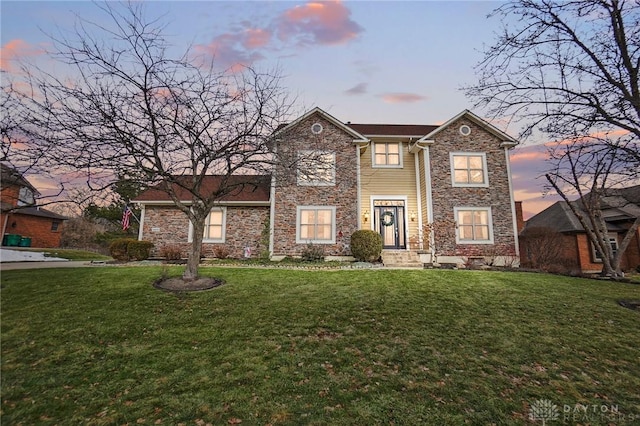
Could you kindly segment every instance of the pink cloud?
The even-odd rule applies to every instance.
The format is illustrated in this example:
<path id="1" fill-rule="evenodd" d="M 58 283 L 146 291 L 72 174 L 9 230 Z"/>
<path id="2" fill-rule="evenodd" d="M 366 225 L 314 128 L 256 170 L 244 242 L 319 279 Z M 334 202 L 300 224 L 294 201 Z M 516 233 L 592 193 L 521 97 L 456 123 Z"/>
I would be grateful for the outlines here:
<path id="1" fill-rule="evenodd" d="M 332 45 L 343 44 L 355 38 L 362 32 L 363 28 L 350 18 L 350 10 L 339 1 L 328 1 L 324 2 L 309 2 L 302 6 L 297 6 L 286 11 L 280 18 L 278 24 L 278 30 L 279 38 L 284 41 L 297 38 L 302 44 L 310 44 Z"/>
<path id="2" fill-rule="evenodd" d="M 427 97 L 421 95 L 409 93 L 389 93 L 381 95 L 384 102 L 393 104 L 400 103 L 412 103 L 422 101 L 427 99 Z"/>
<path id="3" fill-rule="evenodd" d="M 253 49 L 260 48 L 266 46 L 269 42 L 271 38 L 271 32 L 267 30 L 261 29 L 255 28 L 257 29 L 247 29 L 244 33 L 243 46 L 248 49 Z"/>
<path id="4" fill-rule="evenodd" d="M 262 47 L 268 42 L 270 35 L 266 31 L 257 29 L 255 30 L 249 30 L 239 33 L 228 33 L 215 37 L 208 45 L 196 45 L 194 49 L 196 53 L 213 58 L 216 65 L 220 68 L 229 69 L 232 71 L 238 71 L 244 66 L 248 66 L 265 57 L 259 52 L 246 50 L 250 46 Z"/>
<path id="5" fill-rule="evenodd" d="M 34 46 L 23 40 L 19 39 L 13 39 L 0 48 L 0 69 L 9 72 L 13 72 L 17 71 L 14 64 L 14 61 L 31 56 L 36 56 L 44 54 L 46 52 L 40 47 Z"/>

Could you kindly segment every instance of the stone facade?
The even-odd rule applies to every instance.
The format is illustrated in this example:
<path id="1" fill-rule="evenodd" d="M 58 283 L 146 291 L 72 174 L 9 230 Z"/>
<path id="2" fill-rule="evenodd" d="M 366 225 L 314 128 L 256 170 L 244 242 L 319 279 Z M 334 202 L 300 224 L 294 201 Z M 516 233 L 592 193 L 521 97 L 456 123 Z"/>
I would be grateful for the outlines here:
<path id="1" fill-rule="evenodd" d="M 269 206 L 226 206 L 226 226 L 224 243 L 203 243 L 203 250 L 202 255 L 206 257 L 216 257 L 217 253 L 226 252 L 229 257 L 240 258 L 245 257 L 245 247 L 250 248 L 250 256 L 254 258 L 259 256 L 262 250 L 266 250 L 268 241 L 263 237 L 263 233 L 269 221 Z M 189 239 L 189 222 L 185 214 L 175 207 L 163 205 L 146 205 L 144 211 L 142 238 L 155 244 L 151 256 L 160 256 L 164 247 L 171 246 L 180 248 L 185 258 L 191 246 Z"/>
<path id="2" fill-rule="evenodd" d="M 452 236 L 435 248 L 438 254 L 446 256 L 516 256 L 516 248 L 507 161 L 505 150 L 501 145 L 503 141 L 471 120 L 462 117 L 445 128 L 437 134 L 429 148 L 431 175 L 432 200 L 434 221 L 443 220 L 455 223 L 454 207 L 490 207 L 493 225 L 494 244 L 456 244 L 454 232 L 449 234 Z M 488 179 L 488 187 L 453 187 L 452 182 L 450 152 L 462 152 L 485 153 Z M 459 130 L 462 125 L 470 126 L 471 131 L 468 136 L 463 136 Z"/>
<path id="3" fill-rule="evenodd" d="M 350 256 L 350 235 L 358 229 L 357 190 L 357 165 L 356 148 L 353 143 L 354 137 L 327 120 L 319 114 L 312 114 L 280 137 L 279 148 L 280 152 L 284 150 L 294 158 L 296 152 L 315 149 L 335 153 L 335 186 L 301 186 L 297 184 L 295 167 L 287 169 L 280 167 L 275 176 L 275 185 L 273 243 L 272 256 L 292 255 L 300 255 L 307 245 L 296 243 L 297 221 L 297 206 L 326 206 L 335 207 L 335 244 L 322 244 L 325 256 Z M 323 129 L 319 136 L 312 133 L 311 126 L 316 123 L 321 124 Z"/>

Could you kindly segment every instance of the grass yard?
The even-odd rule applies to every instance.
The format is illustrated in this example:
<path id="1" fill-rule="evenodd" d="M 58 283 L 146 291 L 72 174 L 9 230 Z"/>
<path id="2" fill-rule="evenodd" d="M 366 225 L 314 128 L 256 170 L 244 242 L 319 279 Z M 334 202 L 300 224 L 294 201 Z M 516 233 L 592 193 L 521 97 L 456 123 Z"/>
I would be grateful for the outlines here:
<path id="1" fill-rule="evenodd" d="M 640 299 L 640 286 L 538 274 L 433 270 L 296 271 L 237 268 L 202 268 L 203 274 L 223 278 L 227 284 L 212 291 L 186 294 L 163 293 L 150 285 L 162 272 L 161 267 L 104 267 L 3 272 L 1 280 L 2 338 L 2 424 L 66 424 L 263 425 L 267 424 L 358 425 L 393 424 L 397 425 L 528 424 L 531 404 L 545 398 L 558 406 L 560 419 L 547 424 L 638 424 L 640 420 L 640 312 L 618 307 L 617 298 Z M 576 404 L 597 405 L 597 412 L 564 413 L 565 404 L 573 409 Z M 168 273 L 178 275 L 182 268 L 174 267 Z M 602 407 L 618 412 L 601 414 Z"/>

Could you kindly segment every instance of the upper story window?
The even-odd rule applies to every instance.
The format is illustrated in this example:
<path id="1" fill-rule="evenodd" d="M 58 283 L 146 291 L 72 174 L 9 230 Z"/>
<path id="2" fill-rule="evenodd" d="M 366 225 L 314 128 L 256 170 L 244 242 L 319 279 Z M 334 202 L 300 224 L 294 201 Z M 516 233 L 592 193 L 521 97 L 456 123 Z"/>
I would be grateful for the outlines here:
<path id="1" fill-rule="evenodd" d="M 18 206 L 22 206 L 31 205 L 35 204 L 35 197 L 33 192 L 30 188 L 26 187 L 21 187 L 19 191 L 18 199 L 17 204 Z"/>
<path id="2" fill-rule="evenodd" d="M 331 186 L 335 185 L 336 155 L 332 152 L 307 150 L 309 151 L 301 151 L 298 156 L 297 179 L 297 184 L 303 186 Z"/>
<path id="3" fill-rule="evenodd" d="M 455 152 L 450 154 L 452 180 L 453 187 L 488 187 L 488 180 L 486 160 L 486 153 L 479 153 Z"/>
<path id="4" fill-rule="evenodd" d="M 380 167 L 401 168 L 402 166 L 401 143 L 397 142 L 375 142 L 373 145 L 372 156 L 373 154 L 373 167 Z"/>
<path id="5" fill-rule="evenodd" d="M 459 244 L 493 244 L 493 237 L 491 211 L 490 207 L 455 207 L 454 212 L 457 226 L 456 241 Z"/>

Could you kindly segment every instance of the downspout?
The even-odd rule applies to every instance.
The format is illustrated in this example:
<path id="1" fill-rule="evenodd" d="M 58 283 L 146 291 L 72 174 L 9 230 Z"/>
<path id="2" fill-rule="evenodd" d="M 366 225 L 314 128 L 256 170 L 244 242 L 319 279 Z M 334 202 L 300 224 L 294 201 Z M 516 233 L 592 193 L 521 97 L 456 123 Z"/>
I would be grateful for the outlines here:
<path id="1" fill-rule="evenodd" d="M 419 150 L 414 155 L 414 165 L 416 172 L 416 189 L 417 205 L 418 227 L 418 247 L 421 251 L 423 248 L 423 239 L 422 210 L 422 206 L 420 178 L 419 163 Z"/>
<path id="2" fill-rule="evenodd" d="M 433 211 L 432 193 L 430 163 L 430 155 L 429 146 L 422 147 L 424 154 L 425 182 L 427 201 L 427 217 L 428 223 L 432 224 L 434 220 Z M 429 238 L 429 242 L 431 258 L 432 262 L 434 262 L 435 256 L 435 241 L 433 229 L 432 228 Z"/>
<path id="3" fill-rule="evenodd" d="M 270 204 L 269 227 L 269 252 L 270 260 L 273 255 L 274 251 L 275 239 L 274 232 L 275 234 L 275 205 L 276 183 L 276 177 L 274 172 L 271 177 L 270 198 Z"/>
<path id="4" fill-rule="evenodd" d="M 139 224 L 138 240 L 142 242 L 144 235 L 143 230 L 145 218 L 146 205 L 144 203 L 140 204 L 140 206 L 141 210 Z"/>
<path id="5" fill-rule="evenodd" d="M 510 201 L 511 207 L 513 228 L 514 234 L 515 252 L 519 262 L 520 255 L 519 246 L 519 239 L 517 225 L 517 217 L 515 207 L 515 203 L 513 193 L 512 182 L 512 178 L 510 166 L 509 147 L 505 147 L 505 157 L 507 172 L 508 182 L 508 186 L 510 197 Z"/>
<path id="6" fill-rule="evenodd" d="M 357 229 L 360 230 L 362 225 L 361 220 L 361 171 L 360 150 L 360 146 L 356 144 L 355 149 L 356 158 L 357 180 L 357 200 L 356 204 L 357 216 Z"/>

